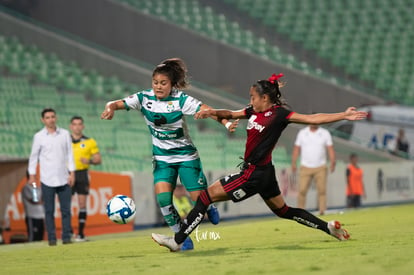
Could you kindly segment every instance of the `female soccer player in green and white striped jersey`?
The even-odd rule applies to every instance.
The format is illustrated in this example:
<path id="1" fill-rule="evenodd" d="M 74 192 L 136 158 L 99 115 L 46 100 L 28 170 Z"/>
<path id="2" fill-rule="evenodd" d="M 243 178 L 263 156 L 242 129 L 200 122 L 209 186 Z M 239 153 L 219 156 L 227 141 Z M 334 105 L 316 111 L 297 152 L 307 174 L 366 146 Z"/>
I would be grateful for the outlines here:
<path id="1" fill-rule="evenodd" d="M 179 231 L 181 226 L 181 219 L 173 204 L 173 193 L 178 176 L 190 195 L 192 201 L 196 201 L 201 191 L 207 189 L 207 184 L 198 153 L 188 134 L 184 115 L 193 115 L 198 111 L 211 108 L 198 100 L 181 91 L 188 86 L 185 63 L 180 58 L 172 58 L 164 61 L 155 68 L 152 75 L 152 88 L 129 96 L 121 100 L 111 101 L 107 103 L 101 117 L 103 119 L 111 120 L 116 110 L 128 110 L 133 109 L 142 111 L 152 137 L 153 148 L 154 168 L 153 174 L 157 201 L 166 222 L 175 233 Z M 219 221 L 219 214 L 216 207 L 212 206 L 207 212 L 210 221 L 216 225 Z M 224 125 L 232 133 L 237 126 L 237 121 L 232 123 L 227 120 L 217 120 Z M 185 242 L 181 250 L 193 249 L 193 243 L 189 237 Z"/>

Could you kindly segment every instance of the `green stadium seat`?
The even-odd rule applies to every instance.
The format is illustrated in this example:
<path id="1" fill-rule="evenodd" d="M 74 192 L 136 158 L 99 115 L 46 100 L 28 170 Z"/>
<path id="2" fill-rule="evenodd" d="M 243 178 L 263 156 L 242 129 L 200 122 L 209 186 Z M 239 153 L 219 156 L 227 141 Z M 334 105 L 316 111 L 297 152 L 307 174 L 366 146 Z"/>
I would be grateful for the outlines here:
<path id="1" fill-rule="evenodd" d="M 108 78 L 93 70 L 85 71 L 74 62 L 63 61 L 55 54 L 41 51 L 36 45 L 25 45 L 16 39 L 0 35 L 0 63 L 1 69 L 15 65 L 14 72 L 6 76 L 0 75 L 0 91 L 2 98 L 0 105 L 0 120 L 2 124 L 1 132 L 6 132 L 10 137 L 11 146 L 5 146 L 0 137 L 0 148 L 7 147 L 8 153 L 16 156 L 27 157 L 30 151 L 33 134 L 43 127 L 39 120 L 41 108 L 52 107 L 56 109 L 58 114 L 58 125 L 66 128 L 72 115 L 80 115 L 84 117 L 87 128 L 87 134 L 95 138 L 100 146 L 103 155 L 109 158 L 99 169 L 116 172 L 123 170 L 142 170 L 151 171 L 151 141 L 145 121 L 140 113 L 118 112 L 113 121 L 103 121 L 98 117 L 109 96 L 119 98 L 141 90 L 140 86 L 123 82 L 115 76 Z M 213 121 L 207 123 L 207 128 L 210 133 L 205 135 L 208 140 L 203 139 L 204 133 L 198 135 L 195 122 L 189 118 L 190 130 L 199 149 L 201 155 L 205 155 L 207 166 L 212 169 L 234 168 L 239 160 L 233 154 L 240 155 L 245 141 L 236 139 L 229 143 L 223 131 L 222 126 Z M 256 51 L 263 56 L 271 55 L 281 61 L 283 54 L 279 48 L 269 45 L 266 40 L 255 36 L 252 32 L 247 32 L 241 29 L 237 23 L 228 22 L 224 16 L 215 14 L 212 9 L 205 9 L 194 3 L 186 8 L 196 14 L 192 17 L 204 24 L 204 17 L 212 26 L 211 31 L 216 34 L 227 31 L 228 37 L 222 36 L 224 40 L 230 41 L 234 37 L 240 37 L 240 43 L 250 47 L 249 51 Z M 168 4 L 170 8 L 180 5 L 187 5 L 185 1 L 176 1 L 172 4 Z M 136 150 L 136 140 L 145 141 L 145 145 Z M 156 4 L 139 3 L 145 6 L 161 10 Z M 232 153 L 232 158 L 226 155 L 227 150 Z M 18 104 L 24 104 L 24 108 L 18 108 Z M 260 44 L 255 50 L 255 42 Z M 211 148 L 217 149 L 213 154 Z M 286 57 L 291 61 L 292 57 Z M 127 131 L 121 129 L 132 129 Z"/>
<path id="2" fill-rule="evenodd" d="M 226 3 L 260 21 L 266 26 L 272 27 L 281 34 L 288 36 L 291 40 L 302 44 L 303 48 L 313 50 L 321 57 L 339 68 L 343 68 L 346 74 L 356 76 L 361 76 L 361 80 L 373 83 L 383 96 L 388 97 L 387 93 L 392 84 L 386 86 L 386 83 L 392 83 L 396 75 L 406 70 L 412 75 L 414 74 L 412 66 L 406 67 L 397 60 L 403 60 L 410 64 L 414 63 L 413 43 L 414 35 L 414 28 L 408 27 L 414 25 L 414 6 L 410 1 L 400 0 L 394 2 L 378 0 L 365 0 L 335 1 L 327 0 L 305 1 L 300 0 L 280 1 L 263 0 L 259 1 L 247 0 L 225 0 Z M 378 64 L 391 64 L 388 59 L 395 60 L 394 70 L 378 70 Z M 408 78 L 403 77 L 399 81 L 406 82 L 400 87 L 408 87 Z M 386 80 L 377 84 L 377 78 L 385 78 Z M 402 96 L 400 103 L 407 103 Z M 272 9 L 275 5 L 278 9 L 276 11 Z"/>
<path id="3" fill-rule="evenodd" d="M 261 56 L 267 59 L 276 57 L 275 61 L 279 63 L 290 61 L 291 57 L 283 58 L 279 55 L 286 55 L 279 50 L 277 55 L 274 54 L 273 48 L 277 48 L 277 45 L 272 45 L 262 38 L 258 37 L 250 31 L 243 29 L 235 22 L 231 22 L 222 14 L 217 14 L 210 6 L 202 6 L 196 1 L 181 0 L 169 1 L 164 0 L 156 1 L 122 0 L 118 0 L 134 7 L 143 12 L 152 14 L 173 22 L 186 28 L 192 29 L 219 41 L 241 48 L 247 52 Z M 269 1 L 243 1 L 230 2 L 238 5 L 242 10 L 245 6 L 257 16 L 261 17 L 268 11 L 271 6 Z M 290 67 L 294 67 L 300 70 L 300 62 L 296 60 L 287 64 Z M 308 67 L 305 72 L 314 72 L 312 68 Z M 277 12 L 277 8 L 272 8 L 271 11 Z M 260 46 L 256 45 L 259 40 Z M 291 30 L 288 26 L 286 29 Z M 279 21 L 283 24 L 283 20 Z"/>

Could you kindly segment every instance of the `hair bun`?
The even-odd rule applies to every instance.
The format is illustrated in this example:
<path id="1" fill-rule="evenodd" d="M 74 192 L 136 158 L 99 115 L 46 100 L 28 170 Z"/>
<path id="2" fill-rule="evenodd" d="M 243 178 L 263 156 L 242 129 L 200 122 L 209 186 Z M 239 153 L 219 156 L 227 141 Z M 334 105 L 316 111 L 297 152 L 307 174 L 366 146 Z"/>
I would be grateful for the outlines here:
<path id="1" fill-rule="evenodd" d="M 281 73 L 277 75 L 273 73 L 268 79 L 269 82 L 273 84 L 277 84 L 278 80 L 280 80 L 278 79 L 284 76 L 284 75 L 285 74 Z"/>

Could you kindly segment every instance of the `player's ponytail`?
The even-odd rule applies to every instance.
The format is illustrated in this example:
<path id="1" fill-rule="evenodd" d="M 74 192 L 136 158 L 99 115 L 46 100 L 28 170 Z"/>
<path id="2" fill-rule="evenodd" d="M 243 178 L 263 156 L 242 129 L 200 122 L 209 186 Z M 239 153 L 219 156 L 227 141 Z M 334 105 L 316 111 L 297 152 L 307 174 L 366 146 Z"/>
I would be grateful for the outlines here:
<path id="1" fill-rule="evenodd" d="M 162 74 L 166 75 L 170 79 L 172 87 L 176 88 L 177 89 L 182 89 L 187 88 L 189 84 L 187 80 L 187 68 L 183 60 L 179 58 L 171 58 L 163 61 L 158 65 L 156 67 L 153 72 L 153 78 L 155 74 Z"/>

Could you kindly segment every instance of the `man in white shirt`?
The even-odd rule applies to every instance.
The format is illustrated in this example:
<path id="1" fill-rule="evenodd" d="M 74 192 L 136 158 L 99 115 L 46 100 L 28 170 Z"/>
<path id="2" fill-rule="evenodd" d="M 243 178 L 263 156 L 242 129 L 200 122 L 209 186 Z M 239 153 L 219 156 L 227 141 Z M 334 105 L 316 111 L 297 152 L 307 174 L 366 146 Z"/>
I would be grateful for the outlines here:
<path id="1" fill-rule="evenodd" d="M 74 182 L 74 175 L 75 167 L 73 158 L 71 137 L 69 131 L 56 126 L 57 119 L 55 110 L 49 108 L 42 110 L 41 117 L 41 121 L 46 126 L 34 135 L 28 170 L 29 172 L 29 182 L 35 182 L 37 164 L 40 163 L 40 179 L 44 204 L 45 214 L 46 228 L 48 236 L 49 245 L 53 246 L 56 245 L 56 235 L 54 215 L 55 209 L 55 196 L 58 195 L 60 206 L 62 221 L 62 238 L 63 244 L 67 244 L 71 243 L 71 196 L 72 198 L 71 187 Z"/>
<path id="2" fill-rule="evenodd" d="M 335 159 L 335 153 L 331 136 L 328 130 L 322 128 L 317 125 L 310 125 L 300 130 L 296 138 L 292 154 L 292 172 L 296 173 L 297 168 L 296 165 L 299 154 L 300 156 L 299 189 L 297 203 L 299 208 L 305 208 L 306 200 L 306 196 L 312 179 L 315 180 L 318 196 L 318 205 L 320 214 L 323 215 L 326 210 L 326 196 L 327 174 L 327 152 L 330 160 L 330 172 L 332 173 L 335 169 L 336 160 Z"/>

